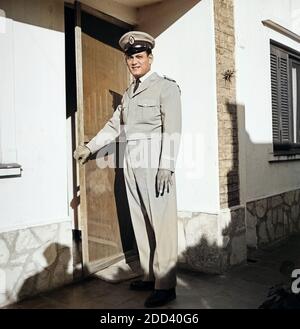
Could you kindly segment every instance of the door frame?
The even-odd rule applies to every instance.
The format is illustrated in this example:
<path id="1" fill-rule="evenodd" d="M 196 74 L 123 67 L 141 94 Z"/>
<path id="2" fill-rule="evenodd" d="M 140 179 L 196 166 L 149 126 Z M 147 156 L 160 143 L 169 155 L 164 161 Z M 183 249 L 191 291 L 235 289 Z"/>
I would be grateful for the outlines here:
<path id="1" fill-rule="evenodd" d="M 128 30 L 131 30 L 135 27 L 129 24 L 89 6 L 84 4 L 79 1 L 75 1 L 73 5 L 75 17 L 75 52 L 76 74 L 76 87 L 77 109 L 75 121 L 75 140 L 76 146 L 81 145 L 85 143 L 84 136 L 84 105 L 83 82 L 83 65 L 82 42 L 82 34 L 81 13 L 85 12 L 110 23 Z M 126 258 L 124 253 L 110 257 L 103 260 L 95 261 L 91 263 L 88 259 L 88 224 L 87 203 L 85 166 L 76 165 L 76 185 L 79 181 L 80 193 L 80 202 L 78 205 L 78 214 L 77 227 L 81 232 L 82 271 L 84 276 L 94 273 L 115 263 Z M 133 261 L 137 260 L 137 255 L 126 255 L 127 262 L 132 260 Z"/>

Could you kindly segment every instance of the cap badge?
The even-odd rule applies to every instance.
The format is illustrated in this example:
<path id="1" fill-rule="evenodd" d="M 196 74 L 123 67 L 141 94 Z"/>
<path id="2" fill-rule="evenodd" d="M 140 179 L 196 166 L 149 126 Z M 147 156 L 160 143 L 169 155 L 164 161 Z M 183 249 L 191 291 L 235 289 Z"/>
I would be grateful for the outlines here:
<path id="1" fill-rule="evenodd" d="M 134 44 L 135 40 L 134 36 L 131 35 L 129 38 L 129 44 L 132 45 Z"/>

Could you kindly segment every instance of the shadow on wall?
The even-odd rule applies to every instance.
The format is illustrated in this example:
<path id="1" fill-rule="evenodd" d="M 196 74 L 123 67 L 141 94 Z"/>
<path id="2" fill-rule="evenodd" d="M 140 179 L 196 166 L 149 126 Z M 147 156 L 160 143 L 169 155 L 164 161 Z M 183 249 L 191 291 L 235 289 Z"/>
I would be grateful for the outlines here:
<path id="1" fill-rule="evenodd" d="M 46 264 L 41 271 L 27 278 L 20 289 L 17 296 L 18 300 L 21 300 L 38 294 L 39 293 L 50 290 L 69 283 L 72 282 L 73 278 L 71 266 L 70 262 L 72 258 L 70 248 L 66 246 L 62 245 L 58 243 L 52 243 L 47 247 L 43 253 L 44 259 L 40 259 L 40 267 L 42 263 L 46 262 Z"/>
<path id="2" fill-rule="evenodd" d="M 202 273 L 219 274 L 224 273 L 230 267 L 231 247 L 231 243 L 225 244 L 222 246 L 218 245 L 216 241 L 212 242 L 208 240 L 205 236 L 202 236 L 196 245 L 188 247 L 181 253 L 179 257 L 180 261 L 180 267 L 185 269 L 194 271 L 198 271 Z"/>
<path id="3" fill-rule="evenodd" d="M 162 33 L 178 20 L 202 0 L 184 0 L 186 1 L 178 0 L 166 0 L 152 5 L 146 6 L 138 9 L 138 13 L 139 23 L 137 28 L 143 31 L 146 31 L 155 37 L 159 36 Z M 148 18 L 151 17 L 151 19 Z"/>
<path id="4" fill-rule="evenodd" d="M 202 272 L 216 274 L 225 272 L 233 266 L 244 264 L 247 259 L 246 236 L 246 231 L 244 217 L 244 208 L 239 208 L 235 210 L 227 210 L 218 215 L 206 214 L 199 214 L 191 218 L 179 218 L 179 261 L 182 267 Z"/>
<path id="5" fill-rule="evenodd" d="M 226 109 L 230 116 L 230 125 L 229 129 L 224 128 L 231 133 L 227 135 L 225 132 L 225 139 L 228 138 L 227 145 L 231 148 L 228 153 L 226 149 L 222 156 L 223 158 L 219 160 L 231 160 L 231 170 L 228 171 L 227 176 L 227 203 L 226 207 L 232 207 L 240 205 L 240 192 L 239 169 L 239 155 L 238 132 L 238 122 L 237 115 L 238 107 L 236 104 L 226 103 Z M 231 154 L 231 159 L 226 157 Z"/>
<path id="6" fill-rule="evenodd" d="M 64 32 L 64 19 L 63 15 L 64 7 L 64 2 L 57 0 L 28 0 L 24 1 L 18 0 L 0 0 L 0 7 L 3 11 L 3 16 L 14 20 L 23 23 L 44 28 L 55 31 Z"/>

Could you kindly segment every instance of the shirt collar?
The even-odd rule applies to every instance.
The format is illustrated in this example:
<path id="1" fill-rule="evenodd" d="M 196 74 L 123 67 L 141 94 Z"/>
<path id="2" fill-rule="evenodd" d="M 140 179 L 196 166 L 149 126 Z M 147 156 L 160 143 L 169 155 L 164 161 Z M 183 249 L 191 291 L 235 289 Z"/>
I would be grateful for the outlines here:
<path id="1" fill-rule="evenodd" d="M 142 83 L 154 72 L 151 70 L 148 72 L 143 76 L 138 79 L 142 82 L 140 83 Z"/>

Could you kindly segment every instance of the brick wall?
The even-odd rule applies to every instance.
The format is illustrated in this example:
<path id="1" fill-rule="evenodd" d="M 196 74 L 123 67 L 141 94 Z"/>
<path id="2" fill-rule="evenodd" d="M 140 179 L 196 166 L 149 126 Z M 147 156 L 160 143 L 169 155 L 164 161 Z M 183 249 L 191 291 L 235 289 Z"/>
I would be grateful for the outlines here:
<path id="1" fill-rule="evenodd" d="M 236 90 L 235 67 L 235 46 L 234 23 L 234 0 L 214 0 L 215 37 L 217 72 L 217 95 L 218 127 L 219 157 L 219 174 L 220 196 L 220 204 L 221 208 L 227 208 L 240 204 L 239 191 L 239 178 L 238 147 L 237 122 Z M 229 74 L 233 71 L 233 75 Z"/>

